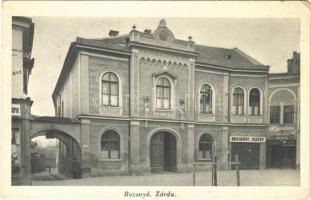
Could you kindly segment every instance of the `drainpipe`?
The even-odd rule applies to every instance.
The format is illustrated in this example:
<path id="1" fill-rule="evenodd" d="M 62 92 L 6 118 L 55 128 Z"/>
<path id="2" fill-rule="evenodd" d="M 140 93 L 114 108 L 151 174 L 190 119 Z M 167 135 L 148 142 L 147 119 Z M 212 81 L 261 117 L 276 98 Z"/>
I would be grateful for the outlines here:
<path id="1" fill-rule="evenodd" d="M 132 74 L 131 67 L 131 56 L 129 56 L 129 63 L 128 78 L 129 82 L 128 83 L 129 87 L 128 88 L 128 106 L 129 118 L 130 120 L 128 122 L 128 174 L 130 171 L 130 165 L 131 159 L 130 161 L 131 149 L 130 145 L 131 137 L 131 129 L 130 125 L 131 119 L 131 94 L 132 96 L 131 91 L 131 72 Z"/>

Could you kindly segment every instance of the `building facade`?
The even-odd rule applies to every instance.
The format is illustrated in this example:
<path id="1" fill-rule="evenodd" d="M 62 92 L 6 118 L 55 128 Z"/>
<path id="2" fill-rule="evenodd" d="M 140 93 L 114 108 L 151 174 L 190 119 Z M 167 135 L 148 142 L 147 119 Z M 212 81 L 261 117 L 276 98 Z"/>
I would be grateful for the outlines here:
<path id="1" fill-rule="evenodd" d="M 269 96 L 270 118 L 270 123 L 267 140 L 267 168 L 293 168 L 300 166 L 300 118 L 299 114 L 300 106 L 300 53 L 294 52 L 292 58 L 287 61 L 288 65 L 287 73 L 270 74 L 269 79 Z"/>
<path id="2" fill-rule="evenodd" d="M 270 125 L 270 114 L 277 97 L 274 92 L 280 85 L 273 78 L 279 75 L 269 75 L 269 67 L 261 64 L 237 48 L 229 49 L 197 45 L 189 35 L 188 40 L 177 40 L 162 19 L 155 30 L 137 31 L 135 26 L 127 35 L 118 35 L 118 31 L 109 31 L 109 37 L 102 39 L 91 39 L 79 38 L 71 44 L 61 73 L 53 94 L 56 115 L 60 117 L 74 118 L 81 122 L 81 143 L 82 167 L 89 168 L 90 173 L 95 175 L 108 174 L 136 174 L 167 171 L 187 172 L 192 170 L 193 162 L 209 162 L 215 154 L 218 158 L 220 169 L 230 169 L 227 163 L 238 153 L 242 169 L 263 169 L 271 165 L 271 146 L 274 141 L 271 131 L 275 125 Z M 298 116 L 298 93 L 294 102 L 294 120 L 291 127 L 295 128 L 295 139 L 299 129 Z M 288 74 L 296 73 L 295 83 L 299 85 L 299 72 L 289 72 Z M 285 84 L 287 74 L 280 77 Z M 284 106 L 282 112 L 289 110 L 293 108 Z"/>
<path id="3" fill-rule="evenodd" d="M 30 122 L 31 115 L 30 111 L 32 102 L 28 95 L 28 86 L 29 76 L 32 70 L 34 61 L 31 57 L 34 29 L 34 25 L 30 18 L 20 17 L 12 17 L 12 129 L 11 154 L 12 184 L 25 184 L 27 185 L 31 183 L 31 172 L 30 165 L 24 164 L 30 162 L 30 132 L 31 120 Z"/>
<path id="4" fill-rule="evenodd" d="M 202 170 L 211 168 L 212 158 L 217 155 L 219 169 L 230 169 L 229 163 L 238 154 L 241 169 L 290 168 L 299 167 L 299 136 L 300 68 L 299 53 L 294 52 L 293 58 L 288 60 L 288 73 L 269 74 L 269 67 L 260 63 L 237 48 L 227 49 L 196 44 L 190 35 L 187 40 L 177 39 L 162 19 L 157 28 L 153 31 L 147 29 L 143 32 L 137 31 L 135 25 L 128 34 L 118 36 L 118 31 L 110 30 L 108 38 L 96 39 L 77 38 L 70 46 L 60 75 L 52 95 L 56 117 L 43 117 L 31 115 L 32 102 L 23 88 L 14 88 L 12 103 L 12 147 L 17 148 L 20 155 L 18 175 L 12 173 L 12 179 L 21 178 L 24 182 L 19 184 L 31 184 L 31 159 L 30 139 L 40 135 L 60 140 L 57 159 L 59 172 L 70 175 L 72 159 L 80 161 L 83 176 L 156 173 L 163 172 L 191 172 L 194 162 L 205 163 Z M 14 20 L 26 22 L 24 18 L 13 18 L 13 36 L 15 41 L 23 41 L 23 49 L 18 51 L 13 43 L 13 86 L 27 85 L 33 61 L 26 56 L 23 65 L 15 61 L 19 52 L 30 56 L 32 40 L 33 26 L 30 19 L 26 20 L 30 26 L 22 40 L 15 31 Z"/>

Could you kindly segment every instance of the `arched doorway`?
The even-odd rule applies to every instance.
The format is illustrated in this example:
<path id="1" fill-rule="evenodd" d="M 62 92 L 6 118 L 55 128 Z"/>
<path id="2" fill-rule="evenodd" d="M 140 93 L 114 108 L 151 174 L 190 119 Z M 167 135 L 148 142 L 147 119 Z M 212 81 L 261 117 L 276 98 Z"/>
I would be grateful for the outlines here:
<path id="1" fill-rule="evenodd" d="M 150 144 L 150 160 L 151 172 L 155 173 L 160 172 L 176 172 L 177 168 L 177 154 L 176 137 L 172 134 L 168 132 L 162 131 L 163 132 L 159 132 L 152 136 Z"/>
<path id="2" fill-rule="evenodd" d="M 80 173 L 78 174 L 81 174 L 81 164 L 80 166 L 81 161 L 81 149 L 77 141 L 70 135 L 65 132 L 55 129 L 50 129 L 41 131 L 38 132 L 31 136 L 32 141 L 33 140 L 39 136 L 44 136 L 48 140 L 50 139 L 55 142 L 55 138 L 57 141 L 57 146 L 54 153 L 56 154 L 56 164 L 57 172 L 60 174 L 65 175 L 68 177 L 73 177 L 74 173 L 73 166 L 79 166 Z M 33 154 L 37 156 L 43 152 L 36 152 L 32 145 L 31 153 L 33 156 Z M 35 170 L 33 170 L 35 166 L 32 166 L 31 167 L 33 172 Z M 44 164 L 43 168 L 44 167 L 48 167 L 49 166 Z M 32 164 L 33 165 L 34 161 Z"/>

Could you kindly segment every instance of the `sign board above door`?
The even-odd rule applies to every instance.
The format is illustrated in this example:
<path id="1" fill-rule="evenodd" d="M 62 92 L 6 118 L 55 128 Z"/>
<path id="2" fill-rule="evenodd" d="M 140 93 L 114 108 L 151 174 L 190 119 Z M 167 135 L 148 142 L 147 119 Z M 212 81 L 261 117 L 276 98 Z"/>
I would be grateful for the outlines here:
<path id="1" fill-rule="evenodd" d="M 266 137 L 252 136 L 230 136 L 230 142 L 237 142 L 252 143 L 265 143 L 266 141 Z"/>

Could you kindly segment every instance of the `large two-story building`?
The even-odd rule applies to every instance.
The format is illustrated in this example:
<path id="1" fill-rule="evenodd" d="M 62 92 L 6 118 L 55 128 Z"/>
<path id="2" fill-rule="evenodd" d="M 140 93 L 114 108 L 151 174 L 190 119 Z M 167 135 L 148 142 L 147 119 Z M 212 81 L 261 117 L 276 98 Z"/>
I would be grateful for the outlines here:
<path id="1" fill-rule="evenodd" d="M 185 172 L 192 169 L 193 162 L 209 162 L 214 155 L 218 156 L 219 168 L 228 169 L 227 163 L 238 153 L 242 169 L 262 169 L 268 167 L 296 166 L 296 159 L 291 157 L 292 161 L 273 161 L 284 151 L 287 156 L 296 154 L 296 137 L 299 131 L 299 71 L 282 74 L 269 75 L 269 67 L 260 63 L 237 48 L 231 49 L 219 48 L 196 44 L 190 36 L 187 40 L 178 40 L 167 26 L 165 21 L 161 20 L 156 30 L 137 31 L 135 25 L 127 35 L 118 35 L 118 31 L 109 31 L 109 37 L 101 39 L 92 39 L 78 38 L 71 44 L 62 70 L 53 94 L 56 114 L 59 117 L 73 118 L 81 123 L 80 145 L 82 166 L 94 175 L 109 174 L 143 173 L 169 171 Z M 277 131 L 283 138 L 275 137 Z M 295 54 L 294 60 L 300 56 Z M 293 82 L 288 85 L 288 80 Z"/>
<path id="2" fill-rule="evenodd" d="M 194 162 L 205 162 L 203 169 L 210 168 L 212 157 L 217 156 L 219 169 L 230 169 L 228 163 L 238 154 L 242 169 L 289 168 L 299 167 L 300 139 L 299 109 L 300 101 L 300 54 L 294 51 L 293 58 L 288 60 L 288 73 L 269 74 L 269 67 L 261 64 L 237 48 L 227 49 L 195 44 L 190 35 L 187 40 L 176 39 L 162 19 L 155 30 L 137 31 L 135 25 L 127 35 L 118 35 L 117 31 L 109 31 L 109 37 L 100 39 L 89 39 L 79 38 L 71 44 L 58 80 L 52 96 L 56 113 L 56 117 L 44 117 L 31 115 L 32 100 L 27 95 L 29 77 L 34 61 L 31 56 L 34 23 L 29 18 L 13 17 L 12 72 L 13 81 L 12 112 L 12 184 L 31 184 L 31 150 L 30 139 L 44 134 L 48 138 L 57 138 L 61 141 L 59 146 L 58 167 L 60 172 L 70 175 L 72 160 L 78 160 L 81 164 L 83 175 L 129 174 L 155 173 L 164 171 L 177 172 L 186 172 L 192 170 Z"/>

